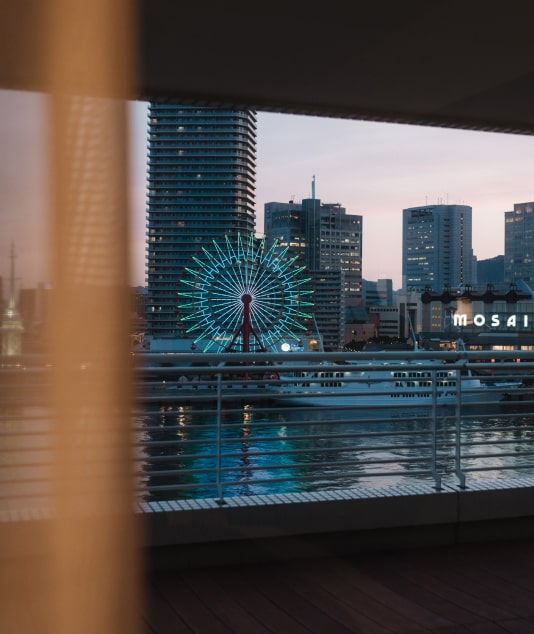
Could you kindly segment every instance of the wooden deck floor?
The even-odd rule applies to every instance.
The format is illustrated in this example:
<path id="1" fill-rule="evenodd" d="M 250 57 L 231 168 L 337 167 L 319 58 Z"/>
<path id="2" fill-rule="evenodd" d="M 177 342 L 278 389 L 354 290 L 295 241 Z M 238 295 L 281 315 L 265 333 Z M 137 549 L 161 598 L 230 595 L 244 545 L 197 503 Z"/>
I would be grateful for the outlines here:
<path id="1" fill-rule="evenodd" d="M 147 634 L 175 634 L 196 632 L 200 634 L 236 633 L 251 634 L 279 633 L 284 634 L 345 634 L 351 632 L 371 634 L 421 632 L 500 633 L 534 634 L 534 540 L 412 550 L 389 553 L 362 554 L 349 557 L 179 571 L 153 574 L 146 582 L 147 603 L 142 614 Z"/>

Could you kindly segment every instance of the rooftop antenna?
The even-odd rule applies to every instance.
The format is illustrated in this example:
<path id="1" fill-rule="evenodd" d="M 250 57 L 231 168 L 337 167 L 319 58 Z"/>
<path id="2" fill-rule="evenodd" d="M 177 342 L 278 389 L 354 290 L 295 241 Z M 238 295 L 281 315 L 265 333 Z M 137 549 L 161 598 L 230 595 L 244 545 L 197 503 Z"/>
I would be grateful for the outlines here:
<path id="1" fill-rule="evenodd" d="M 313 175 L 312 178 L 312 200 L 315 200 L 315 175 Z"/>

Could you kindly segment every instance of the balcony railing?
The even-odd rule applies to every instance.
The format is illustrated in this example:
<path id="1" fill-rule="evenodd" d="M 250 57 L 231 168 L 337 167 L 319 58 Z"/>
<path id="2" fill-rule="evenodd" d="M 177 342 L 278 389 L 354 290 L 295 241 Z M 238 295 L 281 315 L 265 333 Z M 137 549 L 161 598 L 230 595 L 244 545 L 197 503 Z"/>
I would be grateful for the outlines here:
<path id="1" fill-rule="evenodd" d="M 135 401 L 132 413 L 132 454 L 139 501 L 163 501 L 214 497 L 221 503 L 234 495 L 260 499 L 265 494 L 353 490 L 424 481 L 438 491 L 449 485 L 464 488 L 482 480 L 503 480 L 534 474 L 534 371 L 534 353 L 512 351 L 485 353 L 418 353 L 415 360 L 405 353 L 320 353 L 134 354 Z M 4 456 L 0 468 L 3 497 L 9 499 L 11 506 L 46 506 L 53 453 L 53 412 L 46 406 L 48 378 L 53 368 L 41 357 L 2 358 L 0 428 Z M 96 369 L 89 363 L 75 370 L 87 381 Z"/>

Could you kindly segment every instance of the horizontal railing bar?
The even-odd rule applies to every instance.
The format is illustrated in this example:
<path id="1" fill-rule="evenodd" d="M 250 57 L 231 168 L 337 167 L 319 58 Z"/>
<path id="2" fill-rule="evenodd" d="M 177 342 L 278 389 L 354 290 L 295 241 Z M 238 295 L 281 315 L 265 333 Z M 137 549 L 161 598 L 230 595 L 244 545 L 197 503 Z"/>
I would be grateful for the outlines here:
<path id="1" fill-rule="evenodd" d="M 323 439 L 325 435 L 319 434 L 295 435 L 279 437 L 279 435 L 273 436 L 253 436 L 252 434 L 248 436 L 238 437 L 225 437 L 221 440 L 225 444 L 241 444 L 245 442 L 249 443 L 260 444 L 275 442 L 292 442 Z M 384 432 L 350 433 L 336 433 L 328 434 L 328 438 L 337 440 L 342 439 L 354 439 L 358 440 L 362 439 L 387 437 L 394 438 L 410 436 L 432 435 L 430 430 L 419 430 L 415 431 Z M 145 443 L 138 441 L 131 446 L 136 447 L 171 447 L 175 445 L 179 442 L 182 445 L 190 445 L 205 444 L 211 441 L 208 439 L 171 439 L 167 440 L 151 440 Z M 214 438 L 211 442 L 215 442 Z"/>
<path id="2" fill-rule="evenodd" d="M 466 448 L 480 446 L 496 446 L 512 444 L 517 445 L 519 441 L 516 437 L 516 439 L 505 439 L 483 440 L 464 441 L 460 443 L 462 448 Z M 534 443 L 534 438 L 530 439 L 523 439 L 522 443 L 527 445 Z"/>
<path id="3" fill-rule="evenodd" d="M 299 450 L 284 450 L 269 452 L 253 452 L 250 457 L 258 458 L 276 456 L 286 456 L 313 455 L 325 453 L 325 448 L 307 448 Z M 352 448 L 327 448 L 328 454 L 341 454 L 350 451 L 356 451 L 370 453 L 384 450 L 384 447 L 368 447 L 358 449 Z M 189 460 L 198 460 L 198 456 L 191 455 L 187 456 L 180 455 L 175 457 L 168 457 L 168 459 L 184 461 Z M 401 447 L 399 449 L 430 449 L 432 444 L 420 444 Z M 235 453 L 221 455 L 221 459 L 226 460 L 234 458 L 242 458 L 244 453 Z M 386 463 L 400 461 L 402 458 L 396 455 L 394 457 L 378 461 Z M 215 459 L 218 454 L 204 454 L 203 459 Z M 259 465 L 257 469 L 266 469 L 265 465 Z M 190 469 L 187 473 L 196 473 L 195 469 Z M 163 457 L 159 457 L 158 462 L 164 462 Z M 369 464 L 373 460 L 367 459 L 365 464 Z M 270 464 L 268 468 L 273 468 L 277 465 Z M 149 473 L 156 474 L 160 472 L 156 470 Z M 407 458 L 406 461 L 412 461 L 414 458 Z M 342 462 L 332 463 L 339 466 Z M 416 459 L 425 459 L 422 455 Z M 329 463 L 322 462 L 323 466 Z M 241 468 L 240 466 L 235 468 Z"/>
<path id="4" fill-rule="evenodd" d="M 221 487 L 228 488 L 256 484 L 276 484 L 280 483 L 295 482 L 290 478 L 261 478 L 252 482 L 240 480 L 234 481 L 221 481 Z M 210 487 L 215 487 L 215 482 L 211 483 L 174 485 L 161 485 L 153 489 L 154 492 L 165 491 L 174 491 L 184 489 L 205 489 Z M 401 477 L 407 474 L 403 471 L 393 471 L 388 473 L 378 472 L 359 473 L 355 476 L 357 480 L 363 480 L 387 476 L 394 477 Z M 424 470 L 414 470 L 409 473 L 415 476 L 426 476 L 432 478 L 431 472 Z M 316 479 L 316 476 L 309 476 L 303 475 L 299 478 L 299 482 L 308 482 Z M 331 476 L 333 480 L 339 480 L 347 477 L 343 475 Z"/>
<path id="5" fill-rule="evenodd" d="M 356 464 L 352 461 L 342 461 L 330 462 L 323 461 L 314 463 L 312 462 L 301 463 L 297 465 L 277 464 L 269 465 L 269 470 L 275 471 L 301 469 L 305 467 L 311 470 L 316 469 L 323 469 L 333 466 L 352 466 L 357 469 L 359 473 L 366 473 L 361 470 L 361 465 Z M 255 472 L 262 472 L 266 470 L 265 465 L 251 466 L 238 465 L 230 467 L 220 467 L 220 474 L 238 472 L 251 474 Z M 367 460 L 365 465 L 406 464 L 414 461 L 409 458 L 402 458 L 400 457 L 396 459 Z M 164 471 L 155 471 L 149 474 L 154 477 L 166 477 L 179 474 L 176 470 L 166 470 Z M 189 470 L 187 475 L 204 475 L 215 474 L 215 469 L 200 469 L 196 470 Z M 430 459 L 418 458 L 418 464 L 423 463 L 430 462 Z M 148 487 L 151 489 L 152 485 Z"/>
<path id="6" fill-rule="evenodd" d="M 533 456 L 534 452 L 530 451 L 526 451 L 519 454 L 516 452 L 501 452 L 482 454 L 462 454 L 462 461 L 475 459 L 478 460 L 484 460 L 490 458 L 515 457 L 526 457 Z M 532 467 L 534 470 L 534 463 Z"/>
<path id="7" fill-rule="evenodd" d="M 497 472 L 506 471 L 510 471 L 523 470 L 534 469 L 533 465 L 523 465 L 519 464 L 512 467 L 493 466 L 471 467 L 462 467 L 462 471 L 466 473 L 494 471 L 499 471 Z"/>

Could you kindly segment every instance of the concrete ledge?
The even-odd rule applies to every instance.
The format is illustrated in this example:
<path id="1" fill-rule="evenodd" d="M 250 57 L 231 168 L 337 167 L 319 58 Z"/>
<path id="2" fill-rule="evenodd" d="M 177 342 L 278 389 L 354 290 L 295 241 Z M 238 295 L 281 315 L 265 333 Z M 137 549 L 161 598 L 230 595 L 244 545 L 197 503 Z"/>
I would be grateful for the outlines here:
<path id="1" fill-rule="evenodd" d="M 166 510 L 144 513 L 147 546 L 203 543 L 250 539 L 259 539 L 283 536 L 327 533 L 356 530 L 367 530 L 401 526 L 455 523 L 457 514 L 457 493 L 452 491 L 439 493 L 427 491 L 418 494 L 398 492 L 394 495 L 389 491 L 390 495 L 377 495 L 366 497 L 351 497 L 344 499 L 316 499 L 312 496 L 273 496 L 263 500 L 263 504 L 246 504 L 234 499 L 232 504 L 187 510 Z"/>
<path id="2" fill-rule="evenodd" d="M 451 487 L 438 492 L 429 487 L 406 491 L 401 488 L 381 489 L 371 492 L 329 494 L 326 499 L 317 499 L 317 494 L 290 496 L 263 496 L 261 502 L 234 498 L 231 504 L 221 507 L 204 501 L 204 508 L 182 509 L 152 509 L 143 514 L 149 565 L 156 568 L 216 565 L 324 555 L 451 544 L 456 543 L 532 537 L 534 533 L 534 488 L 531 481 L 486 485 L 464 490 Z"/>
<path id="3" fill-rule="evenodd" d="M 401 526 L 393 528 L 318 534 L 291 535 L 268 538 L 187 544 L 178 544 L 148 548 L 144 550 L 147 571 L 154 571 L 221 566 L 324 557 L 333 557 L 373 552 L 394 551 L 441 546 L 530 539 L 534 536 L 534 517 L 521 517 L 510 520 L 491 520 L 461 524 L 438 524 L 423 526 Z"/>

